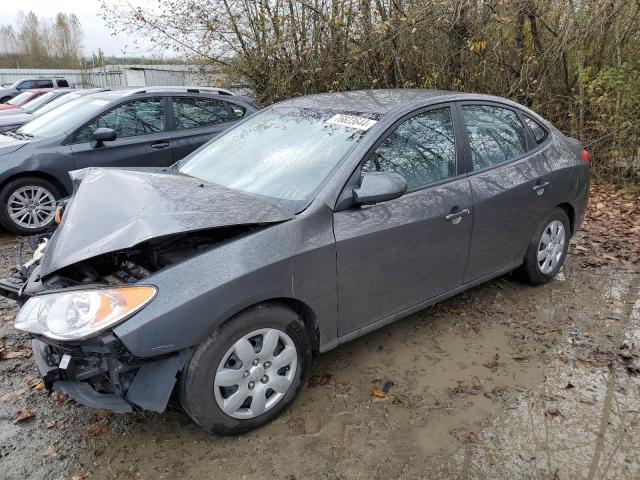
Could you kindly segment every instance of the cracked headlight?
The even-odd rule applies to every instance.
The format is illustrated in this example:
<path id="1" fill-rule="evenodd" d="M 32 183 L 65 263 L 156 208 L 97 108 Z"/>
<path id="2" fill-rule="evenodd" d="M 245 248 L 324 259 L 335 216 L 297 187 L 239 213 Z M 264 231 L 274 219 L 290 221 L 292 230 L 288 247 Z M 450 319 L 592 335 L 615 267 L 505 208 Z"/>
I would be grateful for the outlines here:
<path id="1" fill-rule="evenodd" d="M 128 286 L 126 287 L 105 288 L 89 290 L 78 290 L 40 295 L 31 298 L 27 301 L 18 314 L 15 322 L 15 328 L 26 332 L 43 335 L 52 339 L 61 340 L 77 340 L 86 338 L 118 323 L 147 305 L 156 296 L 157 290 L 154 286 Z"/>

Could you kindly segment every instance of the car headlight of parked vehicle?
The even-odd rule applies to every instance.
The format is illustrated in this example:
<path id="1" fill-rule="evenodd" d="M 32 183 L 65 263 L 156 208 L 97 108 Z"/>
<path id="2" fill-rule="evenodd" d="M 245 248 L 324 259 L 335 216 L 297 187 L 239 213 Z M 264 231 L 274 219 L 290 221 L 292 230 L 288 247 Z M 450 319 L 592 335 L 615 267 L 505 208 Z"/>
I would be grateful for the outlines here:
<path id="1" fill-rule="evenodd" d="M 35 296 L 28 300 L 16 318 L 15 325 L 17 329 L 35 334 L 39 334 L 55 340 L 77 340 L 89 337 L 118 323 L 146 306 L 156 296 L 157 290 L 154 286 L 128 286 L 124 287 L 72 291 Z"/>

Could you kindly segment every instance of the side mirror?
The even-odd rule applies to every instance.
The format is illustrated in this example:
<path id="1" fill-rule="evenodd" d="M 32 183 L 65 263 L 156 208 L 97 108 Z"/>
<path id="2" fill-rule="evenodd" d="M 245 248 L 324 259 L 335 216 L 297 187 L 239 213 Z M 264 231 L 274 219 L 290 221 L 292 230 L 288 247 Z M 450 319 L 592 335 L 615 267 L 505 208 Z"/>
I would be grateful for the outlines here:
<path id="1" fill-rule="evenodd" d="M 97 147 L 102 145 L 104 141 L 114 141 L 117 136 L 115 131 L 110 128 L 101 127 L 94 130 L 92 135 L 93 139 L 96 143 Z"/>
<path id="2" fill-rule="evenodd" d="M 356 204 L 372 204 L 392 200 L 400 197 L 406 193 L 407 187 L 406 181 L 401 175 L 391 172 L 367 172 L 362 174 L 361 186 L 353 189 L 353 199 Z"/>

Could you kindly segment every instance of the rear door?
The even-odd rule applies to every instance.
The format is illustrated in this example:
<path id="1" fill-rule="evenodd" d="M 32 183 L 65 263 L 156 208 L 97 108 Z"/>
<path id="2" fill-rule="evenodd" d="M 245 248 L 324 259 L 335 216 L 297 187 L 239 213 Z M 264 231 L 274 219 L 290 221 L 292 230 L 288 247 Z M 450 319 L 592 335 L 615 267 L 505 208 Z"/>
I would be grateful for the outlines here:
<path id="1" fill-rule="evenodd" d="M 524 126 L 522 116 L 517 110 L 501 104 L 489 103 L 465 103 L 458 104 L 465 140 L 465 155 L 474 207 L 473 230 L 468 262 L 464 279 L 466 283 L 514 266 L 521 261 L 528 245 L 539 223 L 547 212 L 551 177 L 551 172 L 543 153 L 536 147 L 535 142 Z"/>
<path id="2" fill-rule="evenodd" d="M 170 166 L 173 162 L 170 133 L 167 128 L 166 109 L 166 99 L 162 97 L 148 97 L 125 102 L 103 113 L 75 132 L 71 139 L 71 146 L 77 169 L 91 166 L 106 167 L 126 167 L 130 166 L 151 167 L 161 167 Z M 116 131 L 117 139 L 98 145 L 92 139 L 93 131 L 100 127 L 110 128 Z"/>
<path id="3" fill-rule="evenodd" d="M 236 121 L 244 117 L 246 113 L 246 107 L 219 99 L 208 97 L 186 96 L 174 96 L 171 101 L 171 109 L 173 118 L 172 125 L 173 154 L 174 161 L 180 160 L 196 149 L 228 128 Z"/>
<path id="4" fill-rule="evenodd" d="M 334 213 L 334 231 L 336 239 L 337 261 L 339 336 L 345 335 L 460 286 L 462 282 L 471 234 L 472 214 L 472 200 L 468 181 L 458 166 L 459 150 L 456 143 L 455 120 L 451 106 L 446 104 L 406 117 L 371 151 L 361 167 L 362 172 L 389 171 L 402 175 L 408 183 L 408 193 L 398 199 L 373 205 L 348 208 Z"/>

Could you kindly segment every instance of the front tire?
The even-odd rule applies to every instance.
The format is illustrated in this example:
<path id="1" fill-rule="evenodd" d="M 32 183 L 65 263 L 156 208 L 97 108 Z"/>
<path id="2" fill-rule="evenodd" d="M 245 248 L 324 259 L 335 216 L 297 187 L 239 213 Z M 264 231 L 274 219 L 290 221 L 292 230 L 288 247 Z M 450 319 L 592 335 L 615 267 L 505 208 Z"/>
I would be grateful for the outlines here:
<path id="1" fill-rule="evenodd" d="M 236 435 L 255 429 L 273 420 L 291 403 L 302 387 L 311 363 L 312 348 L 307 331 L 298 314 L 282 304 L 261 304 L 235 316 L 220 327 L 204 342 L 197 347 L 187 366 L 182 373 L 180 384 L 180 396 L 183 407 L 189 416 L 206 431 L 221 435 Z"/>
<path id="2" fill-rule="evenodd" d="M 530 243 L 525 256 L 524 261 L 519 273 L 523 280 L 533 285 L 540 285 L 551 281 L 557 274 L 563 265 L 568 249 L 570 237 L 570 221 L 565 211 L 559 208 L 555 208 L 542 223 Z"/>
<path id="3" fill-rule="evenodd" d="M 49 181 L 36 177 L 21 177 L 8 182 L 0 191 L 0 224 L 12 233 L 19 235 L 32 235 L 41 233 L 51 227 L 54 223 L 56 202 L 61 196 L 59 190 Z"/>

